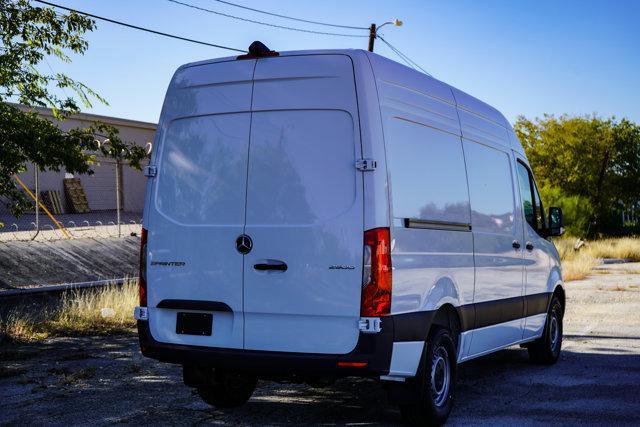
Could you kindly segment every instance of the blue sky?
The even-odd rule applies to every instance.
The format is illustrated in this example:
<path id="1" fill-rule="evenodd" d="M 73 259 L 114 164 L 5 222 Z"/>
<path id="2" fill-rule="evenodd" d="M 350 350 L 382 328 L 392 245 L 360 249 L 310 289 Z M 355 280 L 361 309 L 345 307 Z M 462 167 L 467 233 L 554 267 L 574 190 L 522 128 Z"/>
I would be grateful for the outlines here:
<path id="1" fill-rule="evenodd" d="M 368 1 L 232 0 L 239 4 L 306 19 L 366 27 L 372 22 L 381 23 L 397 17 L 405 22 L 402 28 L 387 26 L 381 31 L 386 39 L 436 77 L 489 103 L 503 112 L 511 122 L 520 114 L 532 118 L 546 113 L 597 114 L 640 121 L 640 4 L 635 0 L 583 1 L 514 0 Z M 166 88 L 175 69 L 183 63 L 229 55 L 228 51 L 181 42 L 98 21 L 98 29 L 87 36 L 90 46 L 85 56 L 74 56 L 72 64 L 63 64 L 54 59 L 48 60 L 54 70 L 64 72 L 85 83 L 105 97 L 110 106 L 95 104 L 88 112 L 151 122 L 158 120 Z M 53 0 L 60 4 L 141 26 L 227 46 L 245 48 L 254 40 L 261 40 L 274 50 L 292 50 L 334 48 L 366 48 L 367 39 L 314 35 L 272 28 L 196 11 L 164 0 Z M 225 5 L 213 0 L 182 0 L 188 3 L 256 20 L 322 31 L 357 32 L 310 25 L 259 14 Z M 375 52 L 399 61 L 395 54 L 378 40 Z"/>

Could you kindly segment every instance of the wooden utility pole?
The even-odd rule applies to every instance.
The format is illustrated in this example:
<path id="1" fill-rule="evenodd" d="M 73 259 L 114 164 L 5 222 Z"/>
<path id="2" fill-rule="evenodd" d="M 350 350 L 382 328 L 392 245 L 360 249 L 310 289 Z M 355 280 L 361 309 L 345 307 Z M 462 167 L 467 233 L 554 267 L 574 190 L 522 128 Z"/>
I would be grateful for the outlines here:
<path id="1" fill-rule="evenodd" d="M 374 48 L 374 41 L 376 37 L 376 24 L 372 23 L 370 27 L 369 42 L 368 47 L 368 51 L 373 52 Z"/>

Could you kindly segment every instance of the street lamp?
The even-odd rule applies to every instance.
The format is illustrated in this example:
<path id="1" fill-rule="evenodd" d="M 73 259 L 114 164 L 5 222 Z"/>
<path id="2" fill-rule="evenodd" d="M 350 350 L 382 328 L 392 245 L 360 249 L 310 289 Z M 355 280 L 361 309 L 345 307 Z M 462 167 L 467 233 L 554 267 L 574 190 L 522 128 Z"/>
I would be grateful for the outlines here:
<path id="1" fill-rule="evenodd" d="M 371 24 L 370 29 L 368 51 L 373 52 L 374 45 L 374 41 L 377 35 L 377 31 L 384 26 L 388 24 L 392 24 L 397 27 L 404 25 L 402 21 L 397 18 L 391 21 L 388 21 L 378 26 L 374 23 Z"/>

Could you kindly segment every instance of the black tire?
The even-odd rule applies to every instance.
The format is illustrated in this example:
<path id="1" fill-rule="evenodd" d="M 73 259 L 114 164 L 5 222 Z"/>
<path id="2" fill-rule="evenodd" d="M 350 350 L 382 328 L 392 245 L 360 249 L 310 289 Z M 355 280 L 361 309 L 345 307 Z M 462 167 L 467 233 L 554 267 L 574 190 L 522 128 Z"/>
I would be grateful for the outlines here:
<path id="1" fill-rule="evenodd" d="M 199 386 L 197 389 L 199 395 L 203 401 L 213 406 L 220 408 L 232 408 L 240 406 L 246 403 L 251 397 L 257 385 L 257 377 L 253 375 L 221 371 L 214 371 L 211 385 Z"/>
<path id="2" fill-rule="evenodd" d="M 455 342 L 454 338 L 449 330 L 438 327 L 430 333 L 418 372 L 412 383 L 406 385 L 413 387 L 416 394 L 417 402 L 409 404 L 402 404 L 400 407 L 402 415 L 404 421 L 413 425 L 427 426 L 440 425 L 446 421 L 453 406 L 454 399 L 457 367 L 457 359 Z"/>
<path id="3" fill-rule="evenodd" d="M 561 303 L 557 296 L 554 296 L 550 305 L 542 337 L 531 343 L 528 347 L 529 356 L 532 362 L 540 364 L 551 365 L 556 363 L 560 355 L 562 343 L 563 325 L 563 317 L 564 311 Z"/>

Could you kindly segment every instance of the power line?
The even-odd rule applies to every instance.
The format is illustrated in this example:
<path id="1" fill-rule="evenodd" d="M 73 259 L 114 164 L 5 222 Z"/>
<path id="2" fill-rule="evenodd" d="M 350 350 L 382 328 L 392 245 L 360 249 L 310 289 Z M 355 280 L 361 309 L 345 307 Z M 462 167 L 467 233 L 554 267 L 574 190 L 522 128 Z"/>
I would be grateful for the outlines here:
<path id="1" fill-rule="evenodd" d="M 414 61 L 406 55 L 393 46 L 388 42 L 381 36 L 377 34 L 377 37 L 384 43 L 395 53 L 406 63 L 411 67 L 415 69 L 416 67 L 424 73 L 429 76 L 433 76 Z"/>
<path id="2" fill-rule="evenodd" d="M 202 45 L 238 52 L 242 53 L 246 53 L 246 50 L 239 49 L 206 42 L 175 35 L 154 30 L 134 25 L 104 17 L 81 11 L 56 4 L 41 0 L 34 0 L 34 1 L 71 12 L 77 13 L 86 16 L 100 20 L 112 23 L 130 28 L 147 32 L 154 34 L 189 42 Z"/>
<path id="3" fill-rule="evenodd" d="M 53 75 L 57 76 L 57 74 L 52 67 L 49 62 L 46 56 L 43 57 L 43 58 L 49 69 Z M 67 98 L 70 98 L 64 86 L 61 87 L 61 88 L 64 94 Z"/>
<path id="4" fill-rule="evenodd" d="M 381 37 L 377 35 L 377 38 L 380 38 L 402 61 L 410 67 L 414 69 L 416 69 L 416 67 L 399 51 L 392 46 Z"/>
<path id="5" fill-rule="evenodd" d="M 307 23 L 332 27 L 349 29 L 364 30 L 368 30 L 368 27 L 363 27 L 342 25 L 327 23 L 316 21 L 298 18 L 266 11 L 249 7 L 234 3 L 222 0 L 212 0 L 224 4 L 255 12 L 286 19 Z"/>
<path id="6" fill-rule="evenodd" d="M 431 74 L 414 61 L 409 57 L 398 49 L 393 46 L 388 42 L 386 40 L 382 39 L 383 42 L 388 46 L 400 57 L 406 62 L 408 62 L 411 67 L 415 69 L 418 69 L 424 73 L 429 76 L 431 76 Z"/>
<path id="7" fill-rule="evenodd" d="M 310 30 L 300 28 L 278 25 L 250 19 L 228 14 L 202 7 L 190 4 L 177 0 L 168 0 L 166 1 L 197 10 L 217 15 L 242 21 L 266 26 L 294 31 L 314 34 L 347 37 L 369 37 L 366 35 L 362 35 L 339 33 L 326 32 Z"/>

